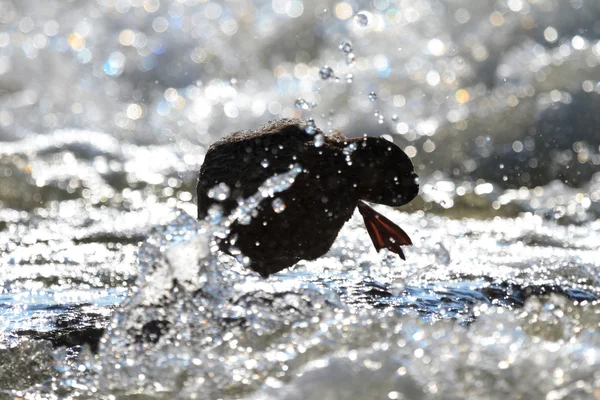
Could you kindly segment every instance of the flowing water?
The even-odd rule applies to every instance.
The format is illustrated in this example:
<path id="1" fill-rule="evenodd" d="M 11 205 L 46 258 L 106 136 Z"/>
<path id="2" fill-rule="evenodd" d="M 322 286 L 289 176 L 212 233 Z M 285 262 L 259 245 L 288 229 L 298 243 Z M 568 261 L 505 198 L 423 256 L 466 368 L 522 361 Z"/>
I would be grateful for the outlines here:
<path id="1" fill-rule="evenodd" d="M 533 0 L 320 2 L 310 0 L 236 1 L 156 0 L 36 1 L 0 0 L 0 398 L 174 399 L 600 399 L 600 138 L 600 3 L 588 0 Z M 227 218 L 196 221 L 195 180 L 208 144 L 228 133 L 283 117 L 313 118 L 306 126 L 340 130 L 350 136 L 385 135 L 408 152 L 421 179 L 421 195 L 403 209 L 377 208 L 412 236 L 406 263 L 391 253 L 375 251 L 358 213 L 345 225 L 331 250 L 317 261 L 304 261 L 264 280 L 233 258 L 214 251 L 214 239 L 231 220 L 252 217 L 244 206 Z M 280 179 L 269 179 L 254 199 L 270 203 L 272 195 L 293 183 L 293 169 L 282 187 Z"/>

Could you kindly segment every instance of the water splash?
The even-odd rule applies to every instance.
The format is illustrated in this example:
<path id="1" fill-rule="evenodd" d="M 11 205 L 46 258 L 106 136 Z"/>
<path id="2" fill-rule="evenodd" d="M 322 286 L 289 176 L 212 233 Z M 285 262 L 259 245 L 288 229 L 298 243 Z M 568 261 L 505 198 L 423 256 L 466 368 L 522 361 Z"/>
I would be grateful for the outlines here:
<path id="1" fill-rule="evenodd" d="M 287 190 L 294 183 L 296 178 L 302 171 L 302 167 L 298 164 L 292 164 L 289 171 L 269 178 L 258 188 L 257 193 L 247 198 L 238 200 L 238 206 L 232 212 L 225 223 L 222 225 L 222 229 L 227 230 L 231 224 L 236 222 L 245 225 L 249 224 L 260 203 L 265 199 L 274 197 L 275 194 Z"/>
<path id="2" fill-rule="evenodd" d="M 230 193 L 230 189 L 228 185 L 222 182 L 223 183 L 220 183 L 208 190 L 207 195 L 209 198 L 214 199 L 218 201 L 223 201 L 229 198 Z"/>
<path id="3" fill-rule="evenodd" d="M 306 121 L 305 132 L 310 135 L 314 135 L 317 131 L 317 128 L 314 119 L 310 118 L 309 117 Z"/>
<path id="4" fill-rule="evenodd" d="M 343 148 L 343 153 L 345 156 L 346 161 L 349 166 L 352 165 L 352 161 L 351 157 L 354 151 L 356 151 L 357 147 L 356 143 L 351 143 L 347 145 Z"/>
<path id="5" fill-rule="evenodd" d="M 353 48 L 352 43 L 348 40 L 345 39 L 341 41 L 338 47 L 343 53 L 347 55 L 351 53 L 352 53 Z"/>
<path id="6" fill-rule="evenodd" d="M 281 213 L 286 209 L 286 205 L 282 198 L 275 198 L 272 202 L 271 204 L 273 209 L 276 213 Z"/>
<path id="7" fill-rule="evenodd" d="M 307 101 L 301 98 L 300 98 L 296 100 L 294 104 L 295 108 L 303 110 L 309 110 L 310 108 L 310 106 Z"/>
<path id="8" fill-rule="evenodd" d="M 366 14 L 362 13 L 360 13 L 355 16 L 355 20 L 358 26 L 362 27 L 363 28 L 367 27 L 368 23 L 369 23 L 369 19 Z"/>
<path id="9" fill-rule="evenodd" d="M 316 147 L 320 147 L 324 144 L 325 140 L 325 138 L 323 134 L 319 134 L 315 136 L 314 142 L 314 146 Z"/>
<path id="10" fill-rule="evenodd" d="M 327 80 L 335 77 L 334 72 L 332 68 L 326 65 L 319 70 L 319 74 L 322 80 Z"/>

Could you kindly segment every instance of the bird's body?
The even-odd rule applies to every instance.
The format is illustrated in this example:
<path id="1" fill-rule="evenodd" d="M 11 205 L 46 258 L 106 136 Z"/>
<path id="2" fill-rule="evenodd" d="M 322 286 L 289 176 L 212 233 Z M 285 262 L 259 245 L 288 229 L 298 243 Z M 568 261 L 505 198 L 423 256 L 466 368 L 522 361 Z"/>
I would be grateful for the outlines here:
<path id="1" fill-rule="evenodd" d="M 257 208 L 258 213 L 248 224 L 234 223 L 228 238 L 220 241 L 220 249 L 230 254 L 232 244 L 251 260 L 250 268 L 265 276 L 289 267 L 299 261 L 316 259 L 328 251 L 345 222 L 349 220 L 361 199 L 391 205 L 403 205 L 416 196 L 418 189 L 412 164 L 406 154 L 393 144 L 383 139 L 375 138 L 359 138 L 349 139 L 338 133 L 326 137 L 322 146 L 315 146 L 315 136 L 306 133 L 303 120 L 284 119 L 266 125 L 256 130 L 238 132 L 221 139 L 209 148 L 200 172 L 197 190 L 198 200 L 198 218 L 205 218 L 211 206 L 218 204 L 226 214 L 236 208 L 238 199 L 245 199 L 253 195 L 266 180 L 274 175 L 288 172 L 291 165 L 299 165 L 302 170 L 288 189 L 274 195 L 277 199 L 273 208 L 272 199 L 264 199 Z M 231 189 L 228 198 L 222 201 L 209 197 L 209 190 L 222 182 Z M 354 147 L 352 154 L 346 148 L 350 145 Z M 367 207 L 363 202 L 360 213 Z"/>

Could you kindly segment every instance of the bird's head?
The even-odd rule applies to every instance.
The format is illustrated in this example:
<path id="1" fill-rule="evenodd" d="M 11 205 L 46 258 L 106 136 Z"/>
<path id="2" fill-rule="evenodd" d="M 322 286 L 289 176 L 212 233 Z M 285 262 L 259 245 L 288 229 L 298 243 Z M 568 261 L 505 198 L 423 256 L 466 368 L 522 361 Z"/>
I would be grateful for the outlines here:
<path id="1" fill-rule="evenodd" d="M 353 171 L 357 186 L 359 198 L 372 202 L 392 206 L 400 206 L 409 202 L 418 194 L 419 186 L 418 177 L 415 172 L 412 162 L 405 152 L 393 143 L 383 138 L 364 137 L 349 140 L 356 145 L 356 149 L 351 156 Z"/>

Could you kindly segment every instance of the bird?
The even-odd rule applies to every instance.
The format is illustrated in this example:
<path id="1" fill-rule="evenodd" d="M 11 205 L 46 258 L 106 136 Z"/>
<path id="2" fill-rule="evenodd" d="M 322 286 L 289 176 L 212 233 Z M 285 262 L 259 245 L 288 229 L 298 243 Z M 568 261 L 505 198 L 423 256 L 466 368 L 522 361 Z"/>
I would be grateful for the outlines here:
<path id="1" fill-rule="evenodd" d="M 292 266 L 301 260 L 313 260 L 322 256 L 330 249 L 343 225 L 349 220 L 357 207 L 364 220 L 367 231 L 377 251 L 388 249 L 405 259 L 401 246 L 412 245 L 411 239 L 405 231 L 370 206 L 368 202 L 396 207 L 406 204 L 417 196 L 419 188 L 418 176 L 408 155 L 396 145 L 384 138 L 367 136 L 348 138 L 338 131 L 326 136 L 312 121 L 287 118 L 270 122 L 256 129 L 236 132 L 226 136 L 212 144 L 208 149 L 198 175 L 197 192 L 198 219 L 205 219 L 217 210 L 219 215 L 228 215 L 241 205 L 254 201 L 253 213 L 244 221 L 234 221 L 228 227 L 226 235 L 217 238 L 219 250 L 231 255 L 241 253 L 249 260 L 248 267 L 258 273 L 264 278 Z M 292 185 L 280 192 L 272 191 L 265 197 L 253 197 L 273 177 L 289 175 L 291 168 L 296 170 L 289 180 Z"/>

